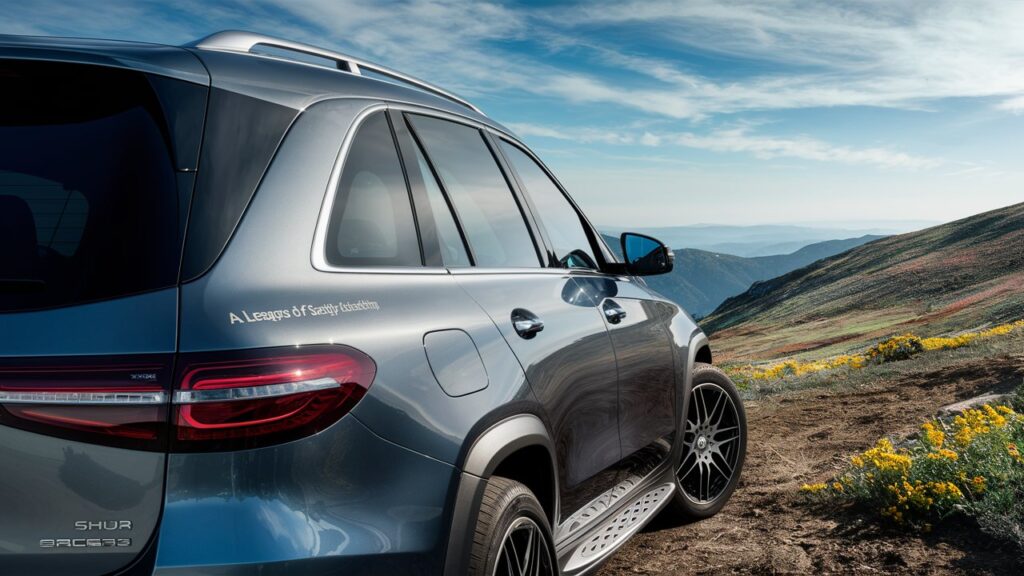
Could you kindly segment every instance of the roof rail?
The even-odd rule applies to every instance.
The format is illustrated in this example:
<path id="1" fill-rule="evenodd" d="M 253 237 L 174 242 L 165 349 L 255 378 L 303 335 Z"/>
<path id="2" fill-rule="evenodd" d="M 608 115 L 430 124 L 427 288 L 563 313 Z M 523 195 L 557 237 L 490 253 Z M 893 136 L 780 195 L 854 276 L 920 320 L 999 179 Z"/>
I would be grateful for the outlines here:
<path id="1" fill-rule="evenodd" d="M 466 100 L 442 88 L 394 70 L 341 53 L 305 44 L 250 32 L 229 30 L 218 32 L 187 45 L 200 49 L 247 53 L 253 53 L 253 48 L 263 46 L 292 51 L 323 58 L 334 61 L 339 70 L 358 75 L 362 75 L 362 70 L 367 70 L 385 77 L 392 79 L 454 102 L 484 116 L 480 109 Z"/>

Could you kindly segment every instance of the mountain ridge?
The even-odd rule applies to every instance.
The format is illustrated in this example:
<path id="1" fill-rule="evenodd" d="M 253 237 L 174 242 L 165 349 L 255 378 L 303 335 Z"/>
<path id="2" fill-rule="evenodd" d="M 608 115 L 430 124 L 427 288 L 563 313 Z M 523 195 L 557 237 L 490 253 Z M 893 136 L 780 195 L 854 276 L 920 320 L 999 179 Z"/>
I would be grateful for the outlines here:
<path id="1" fill-rule="evenodd" d="M 701 317 L 711 312 L 726 298 L 743 292 L 756 281 L 768 279 L 807 265 L 821 258 L 833 255 L 862 244 L 883 237 L 867 235 L 862 237 L 831 240 L 810 244 L 791 253 L 748 258 L 725 253 L 686 248 L 675 250 L 675 267 L 672 273 L 646 278 L 648 285 L 665 296 L 675 301 L 696 317 Z M 605 240 L 619 253 L 618 239 L 605 235 Z"/>
<path id="2" fill-rule="evenodd" d="M 728 355 L 767 358 L 816 350 L 834 353 L 890 333 L 913 330 L 926 334 L 945 333 L 1024 317 L 1024 202 L 916 232 L 882 238 L 774 278 L 755 282 L 744 293 L 728 298 L 701 322 L 703 328 L 724 346 Z"/>

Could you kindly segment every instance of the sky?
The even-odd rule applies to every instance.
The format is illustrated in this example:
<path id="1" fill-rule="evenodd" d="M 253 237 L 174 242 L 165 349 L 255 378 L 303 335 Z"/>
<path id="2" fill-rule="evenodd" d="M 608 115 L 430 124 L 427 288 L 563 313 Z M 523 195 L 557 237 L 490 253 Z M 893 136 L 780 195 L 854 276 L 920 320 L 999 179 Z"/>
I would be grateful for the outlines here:
<path id="1" fill-rule="evenodd" d="M 33 34 L 106 38 L 183 44 L 222 29 L 244 29 L 337 49 L 431 81 L 470 99 L 495 120 L 510 128 L 541 156 L 597 225 L 645 227 L 709 223 L 749 225 L 775 223 L 876 225 L 910 221 L 942 222 L 1024 201 L 1024 4 L 1015 0 L 922 0 L 890 1 L 741 0 L 545 2 L 491 3 L 459 0 L 382 2 L 320 0 L 30 1 L 0 0 L 0 34 Z"/>

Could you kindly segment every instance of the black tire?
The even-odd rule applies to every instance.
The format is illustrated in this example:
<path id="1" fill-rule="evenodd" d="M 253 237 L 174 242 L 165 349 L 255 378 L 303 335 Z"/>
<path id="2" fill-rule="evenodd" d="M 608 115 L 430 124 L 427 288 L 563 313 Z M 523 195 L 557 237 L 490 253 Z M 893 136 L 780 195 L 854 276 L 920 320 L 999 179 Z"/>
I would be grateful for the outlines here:
<path id="1" fill-rule="evenodd" d="M 502 477 L 494 476 L 489 479 L 483 497 L 475 529 L 468 573 L 473 576 L 503 576 L 504 568 L 511 560 L 503 546 L 508 538 L 519 538 L 518 552 L 522 555 L 527 547 L 522 545 L 526 537 L 522 531 L 537 528 L 532 541 L 540 545 L 532 549 L 534 553 L 531 557 L 540 563 L 541 570 L 529 573 L 543 575 L 556 575 L 558 570 L 553 539 L 546 515 L 540 503 L 530 489 L 517 481 Z M 515 570 L 508 573 L 519 573 Z"/>
<path id="2" fill-rule="evenodd" d="M 695 363 L 690 400 L 684 420 L 683 446 L 673 467 L 675 471 L 676 491 L 665 513 L 673 520 L 688 521 L 705 519 L 715 515 L 723 508 L 735 490 L 740 478 L 745 457 L 747 440 L 747 422 L 742 400 L 735 385 L 723 371 L 709 364 Z M 704 406 L 705 419 L 712 428 L 693 428 L 691 422 L 700 422 L 701 406 L 698 401 L 703 400 L 713 403 L 711 396 L 719 395 L 723 391 L 722 402 L 727 397 L 731 404 L 725 404 L 717 410 Z M 732 436 L 727 422 L 717 426 L 715 418 L 720 422 L 729 417 L 725 412 L 729 407 L 733 409 L 737 436 Z M 695 474 L 703 475 L 706 466 L 708 477 L 708 491 L 704 492 L 703 476 L 695 482 Z M 732 473 L 727 480 L 716 475 L 723 475 L 731 463 Z M 694 432 L 703 429 L 711 434 Z"/>

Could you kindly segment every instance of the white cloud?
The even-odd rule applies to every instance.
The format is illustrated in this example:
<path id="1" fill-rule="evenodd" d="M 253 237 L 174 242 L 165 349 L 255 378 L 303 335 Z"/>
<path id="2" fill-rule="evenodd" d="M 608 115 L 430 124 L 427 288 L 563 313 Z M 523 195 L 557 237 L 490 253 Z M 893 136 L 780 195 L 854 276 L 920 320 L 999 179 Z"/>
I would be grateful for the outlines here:
<path id="1" fill-rule="evenodd" d="M 837 146 L 808 136 L 788 137 L 776 137 L 751 133 L 749 126 L 732 127 L 712 130 L 706 133 L 684 132 L 672 132 L 656 133 L 645 131 L 641 134 L 589 128 L 557 127 L 524 123 L 514 123 L 507 126 L 520 136 L 550 138 L 584 144 L 596 142 L 627 145 L 638 144 L 651 147 L 673 146 L 727 153 L 745 153 L 761 159 L 791 158 L 821 162 L 833 162 L 852 165 L 869 165 L 888 169 L 893 168 L 916 170 L 930 169 L 945 164 L 941 159 L 912 155 L 884 147 L 859 147 Z"/>
<path id="2" fill-rule="evenodd" d="M 709 134 L 679 133 L 664 139 L 677 145 L 720 152 L 746 152 L 762 159 L 771 159 L 783 157 L 857 165 L 872 165 L 885 168 L 924 169 L 936 167 L 942 163 L 939 159 L 915 156 L 881 147 L 856 148 L 834 145 L 809 137 L 784 138 L 749 134 L 743 127 L 710 132 Z"/>
<path id="3" fill-rule="evenodd" d="M 811 0 L 779 0 L 767 3 L 748 0 L 693 0 L 689 1 L 640 0 L 607 2 L 563 10 L 559 17 L 575 30 L 599 31 L 631 25 L 644 29 L 645 36 L 673 46 L 768 64 L 773 71 L 741 78 L 729 83 L 716 82 L 677 70 L 671 63 L 654 61 L 645 68 L 638 58 L 633 68 L 672 85 L 679 96 L 690 99 L 693 110 L 706 113 L 856 105 L 915 108 L 935 98 L 1024 95 L 1024 35 L 1019 32 L 1024 19 L 1024 3 L 999 0 L 924 0 L 901 2 L 866 1 L 834 3 Z"/>
<path id="4" fill-rule="evenodd" d="M 66 1 L 43 0 L 0 7 L 0 31 L 48 30 L 66 34 L 69 27 L 84 35 L 170 35 L 172 41 L 187 41 L 216 27 L 245 27 L 348 49 L 471 95 L 501 95 L 512 89 L 575 103 L 607 104 L 671 119 L 702 119 L 714 114 L 839 106 L 926 107 L 931 100 L 952 97 L 1004 97 L 1004 110 L 1019 111 L 1024 94 L 1024 33 L 1024 3 L 1004 0 L 913 0 L 899 3 L 879 0 L 833 3 L 810 0 L 779 0 L 768 3 L 751 0 L 615 0 L 564 7 L 511 8 L 489 2 L 411 0 L 386 4 L 352 0 L 226 0 L 218 6 L 196 0 L 167 4 L 110 0 L 105 10 Z M 664 56 L 664 47 L 698 51 L 765 64 L 742 75 L 726 79 L 699 74 Z M 509 42 L 533 42 L 570 58 L 530 57 L 507 47 Z M 593 65 L 627 69 L 646 82 L 613 80 L 593 70 Z"/>
<path id="5" fill-rule="evenodd" d="M 996 109 L 1009 111 L 1015 114 L 1019 114 L 1024 113 L 1024 95 L 1006 99 L 996 105 Z"/>
<path id="6" fill-rule="evenodd" d="M 947 97 L 998 97 L 997 110 L 1024 112 L 1024 3 L 1001 0 L 914 0 L 896 3 L 879 0 L 835 4 L 813 0 L 780 0 L 770 3 L 747 0 L 611 0 L 568 7 L 511 8 L 490 2 L 412 0 L 381 5 L 363 0 L 224 0 L 219 4 L 190 0 L 169 4 L 109 0 L 104 10 L 68 1 L 44 0 L 0 6 L 0 32 L 24 31 L 118 37 L 184 42 L 219 28 L 247 28 L 354 52 L 473 97 L 508 98 L 508 90 L 521 91 L 566 110 L 573 104 L 599 104 L 630 112 L 615 121 L 662 119 L 678 126 L 677 120 L 705 122 L 680 128 L 611 130 L 578 127 L 566 129 L 520 123 L 511 125 L 519 134 L 579 142 L 655 147 L 668 145 L 749 154 L 759 158 L 793 158 L 893 168 L 926 169 L 942 162 L 882 147 L 860 148 L 836 145 L 812 136 L 776 137 L 752 132 L 750 127 L 715 129 L 707 119 L 746 112 L 849 106 L 920 108 Z M 727 75 L 704 75 L 665 54 L 666 47 L 761 63 Z M 555 58 L 532 56 L 507 46 L 522 41 L 546 47 Z M 623 74 L 606 74 L 613 67 Z"/>

